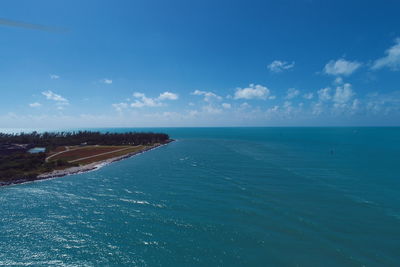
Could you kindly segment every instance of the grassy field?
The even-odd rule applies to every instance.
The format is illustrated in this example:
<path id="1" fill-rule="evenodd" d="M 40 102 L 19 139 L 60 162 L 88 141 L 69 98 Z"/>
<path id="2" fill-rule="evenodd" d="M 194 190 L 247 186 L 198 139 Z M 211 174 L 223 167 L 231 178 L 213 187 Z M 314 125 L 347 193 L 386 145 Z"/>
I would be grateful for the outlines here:
<path id="1" fill-rule="evenodd" d="M 89 164 L 91 163 L 100 161 L 115 157 L 122 156 L 130 153 L 137 152 L 138 152 L 144 149 L 146 147 L 144 146 L 134 146 L 136 147 L 131 147 L 126 149 L 126 150 L 114 152 L 109 154 L 96 156 L 91 158 L 78 161 L 76 162 L 79 164 Z"/>
<path id="2" fill-rule="evenodd" d="M 56 152 L 65 151 L 50 158 L 49 160 L 50 162 L 55 161 L 59 159 L 78 164 L 82 165 L 104 160 L 115 157 L 125 155 L 131 153 L 140 151 L 146 148 L 146 146 L 140 146 L 96 146 L 74 147 L 70 147 L 70 150 L 66 151 L 64 147 L 58 147 L 47 155 L 54 155 Z"/>
<path id="3" fill-rule="evenodd" d="M 49 156 L 50 155 L 54 154 L 58 152 L 65 151 L 66 149 L 66 147 L 64 146 L 60 146 L 55 149 L 49 152 Z"/>

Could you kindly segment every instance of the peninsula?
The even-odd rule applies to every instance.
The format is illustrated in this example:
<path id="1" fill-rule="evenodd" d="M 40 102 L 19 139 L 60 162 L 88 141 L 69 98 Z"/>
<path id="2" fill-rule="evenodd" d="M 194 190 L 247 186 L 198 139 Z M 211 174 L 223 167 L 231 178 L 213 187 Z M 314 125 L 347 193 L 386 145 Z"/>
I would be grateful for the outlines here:
<path id="1" fill-rule="evenodd" d="M 61 176 L 93 170 L 103 165 L 129 157 L 168 143 L 172 141 L 167 134 L 159 133 L 140 133 L 136 132 L 118 133 L 104 133 L 88 131 L 80 131 L 76 132 L 48 132 L 40 133 L 36 132 L 28 133 L 10 134 L 0 133 L 0 186 L 26 182 Z"/>

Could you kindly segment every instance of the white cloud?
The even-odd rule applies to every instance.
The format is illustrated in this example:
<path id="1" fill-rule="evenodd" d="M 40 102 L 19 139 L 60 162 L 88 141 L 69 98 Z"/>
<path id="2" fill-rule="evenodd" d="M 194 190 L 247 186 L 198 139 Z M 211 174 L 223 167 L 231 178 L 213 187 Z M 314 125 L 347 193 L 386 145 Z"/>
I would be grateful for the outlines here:
<path id="1" fill-rule="evenodd" d="M 45 99 L 56 101 L 62 103 L 68 103 L 68 100 L 60 95 L 57 94 L 49 90 L 47 91 L 42 92 L 42 96 L 43 95 L 47 98 Z"/>
<path id="2" fill-rule="evenodd" d="M 338 86 L 333 97 L 333 101 L 336 105 L 345 104 L 351 100 L 351 99 L 355 94 L 352 89 L 351 86 L 351 84 L 347 83 L 342 86 Z"/>
<path id="3" fill-rule="evenodd" d="M 203 106 L 202 110 L 203 108 L 203 112 L 204 110 L 206 113 L 213 114 L 219 114 L 223 111 L 222 110 L 214 107 L 210 105 L 206 105 L 208 106 Z"/>
<path id="4" fill-rule="evenodd" d="M 113 104 L 112 105 L 116 111 L 121 112 L 122 112 L 122 110 L 127 108 L 128 106 L 128 104 L 123 102 L 119 103 Z"/>
<path id="5" fill-rule="evenodd" d="M 226 109 L 230 109 L 231 108 L 231 104 L 227 103 L 222 103 L 222 107 Z"/>
<path id="6" fill-rule="evenodd" d="M 199 113 L 197 110 L 190 110 L 189 112 L 189 116 L 194 117 L 200 114 Z"/>
<path id="7" fill-rule="evenodd" d="M 158 100 L 176 100 L 178 99 L 178 95 L 177 94 L 166 91 L 167 92 L 165 92 L 161 94 L 160 95 L 158 98 Z"/>
<path id="8" fill-rule="evenodd" d="M 223 98 L 219 96 L 212 92 L 198 90 L 194 90 L 196 91 L 192 92 L 193 95 L 202 96 L 204 96 L 204 101 L 209 102 L 211 102 L 213 100 L 220 100 Z"/>
<path id="9" fill-rule="evenodd" d="M 311 100 L 314 96 L 314 94 L 312 93 L 306 93 L 303 95 L 303 99 L 304 98 L 308 100 Z"/>
<path id="10" fill-rule="evenodd" d="M 387 93 L 388 94 L 372 93 L 368 94 L 365 101 L 366 101 L 366 108 L 368 112 L 374 114 L 374 115 L 379 114 L 388 114 L 392 112 L 399 112 L 400 114 L 400 91 L 393 91 L 395 92 Z"/>
<path id="11" fill-rule="evenodd" d="M 135 98 L 134 102 L 130 104 L 130 106 L 135 108 L 150 107 L 156 107 L 163 106 L 163 105 L 162 101 L 167 100 L 176 100 L 178 99 L 178 95 L 167 91 L 167 92 L 162 93 L 156 98 L 152 98 L 146 97 L 145 93 L 135 92 L 133 95 L 134 99 Z"/>
<path id="12" fill-rule="evenodd" d="M 313 104 L 312 109 L 312 114 L 317 116 L 323 113 L 324 109 L 323 104 L 320 100 L 319 102 Z"/>
<path id="13" fill-rule="evenodd" d="M 269 96 L 270 92 L 268 88 L 261 85 L 257 85 L 251 84 L 246 88 L 237 88 L 234 97 L 234 99 L 265 99 Z"/>
<path id="14" fill-rule="evenodd" d="M 113 80 L 105 78 L 106 79 L 102 79 L 101 82 L 105 84 L 112 84 L 113 82 Z"/>
<path id="15" fill-rule="evenodd" d="M 42 105 L 40 103 L 36 102 L 32 103 L 30 103 L 29 106 L 35 108 L 39 107 Z"/>
<path id="16" fill-rule="evenodd" d="M 286 98 L 288 99 L 292 99 L 296 97 L 300 94 L 300 91 L 294 88 L 290 88 L 287 90 L 287 94 Z"/>
<path id="17" fill-rule="evenodd" d="M 329 88 L 324 88 L 317 91 L 318 95 L 320 101 L 326 101 L 331 99 L 330 90 L 332 90 L 328 87 Z"/>
<path id="18" fill-rule="evenodd" d="M 385 67 L 387 67 L 394 71 L 396 71 L 400 69 L 400 38 L 395 39 L 395 45 L 392 46 L 392 47 L 385 51 L 386 56 L 376 60 L 373 64 L 371 68 L 374 70 L 379 69 Z"/>
<path id="19" fill-rule="evenodd" d="M 267 66 L 270 71 L 276 73 L 281 72 L 285 70 L 288 70 L 294 67 L 295 63 L 296 62 L 289 63 L 285 61 L 275 60 L 272 63 Z"/>
<path id="20" fill-rule="evenodd" d="M 133 103 L 131 103 L 131 107 L 137 108 L 148 107 L 153 107 L 162 106 L 162 103 L 159 102 L 152 98 L 149 98 L 145 96 L 145 94 L 137 92 L 136 91 L 133 95 L 133 96 L 135 99 Z"/>
<path id="21" fill-rule="evenodd" d="M 274 114 L 274 115 L 278 113 L 279 109 L 279 106 L 277 105 L 274 106 L 268 109 L 267 110 L 266 112 L 267 116 L 270 115 Z"/>
<path id="22" fill-rule="evenodd" d="M 283 104 L 283 111 L 285 115 L 287 115 L 291 114 L 294 109 L 291 102 L 289 101 L 285 101 Z"/>
<path id="23" fill-rule="evenodd" d="M 50 74 L 50 79 L 58 79 L 61 77 L 58 75 L 54 74 Z"/>
<path id="24" fill-rule="evenodd" d="M 358 99 L 354 99 L 352 103 L 351 108 L 354 112 L 355 111 L 359 109 L 360 109 L 361 101 Z"/>
<path id="25" fill-rule="evenodd" d="M 356 61 L 348 61 L 342 58 L 337 60 L 336 61 L 332 60 L 327 63 L 324 68 L 324 72 L 327 74 L 338 76 L 338 75 L 342 75 L 347 76 L 351 74 L 359 68 L 362 64 Z"/>
<path id="26" fill-rule="evenodd" d="M 337 84 L 338 85 L 343 83 L 343 78 L 341 77 L 337 77 L 335 80 L 335 84 Z"/>
<path id="27" fill-rule="evenodd" d="M 241 111 L 243 109 L 245 109 L 251 108 L 251 105 L 246 102 L 245 102 L 241 104 L 240 107 Z"/>

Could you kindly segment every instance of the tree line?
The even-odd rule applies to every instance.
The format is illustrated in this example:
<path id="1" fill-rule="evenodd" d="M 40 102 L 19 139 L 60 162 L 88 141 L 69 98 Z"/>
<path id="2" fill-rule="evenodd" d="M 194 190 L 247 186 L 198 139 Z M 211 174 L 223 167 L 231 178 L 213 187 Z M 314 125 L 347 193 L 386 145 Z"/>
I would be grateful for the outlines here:
<path id="1" fill-rule="evenodd" d="M 34 180 L 38 174 L 51 171 L 57 168 L 61 168 L 73 166 L 78 166 L 75 164 L 69 163 L 66 161 L 60 159 L 55 161 L 49 162 L 45 162 L 46 154 L 44 153 L 28 154 L 30 153 L 16 153 L 9 155 L 0 155 L 0 184 L 5 182 L 6 183 L 11 181 L 20 179 L 27 180 Z"/>
<path id="2" fill-rule="evenodd" d="M 7 144 L 15 143 L 20 144 L 31 144 L 38 146 L 49 148 L 68 145 L 70 146 L 84 143 L 88 145 L 147 145 L 157 143 L 166 143 L 169 139 L 169 135 L 162 133 L 154 133 L 150 132 L 144 133 L 135 132 L 117 133 L 112 133 L 108 132 L 104 133 L 91 131 L 76 131 L 71 132 L 48 132 L 40 133 L 36 132 L 12 134 L 0 133 L 0 143 Z"/>

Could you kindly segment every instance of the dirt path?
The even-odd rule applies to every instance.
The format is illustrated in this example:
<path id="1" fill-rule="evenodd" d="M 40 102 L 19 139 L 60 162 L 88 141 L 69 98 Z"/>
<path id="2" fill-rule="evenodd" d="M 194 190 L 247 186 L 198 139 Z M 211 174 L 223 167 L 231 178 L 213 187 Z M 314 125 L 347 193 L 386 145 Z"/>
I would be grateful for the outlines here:
<path id="1" fill-rule="evenodd" d="M 122 151 L 129 149 L 132 149 L 132 147 L 126 147 L 124 148 L 111 151 L 98 154 L 92 156 L 84 157 L 70 161 L 68 162 L 71 163 L 79 161 L 88 159 L 100 156 L 109 154 Z"/>
<path id="2" fill-rule="evenodd" d="M 66 151 L 70 151 L 70 148 L 67 146 L 65 146 L 65 150 L 58 152 L 52 155 L 51 155 L 45 159 L 45 162 L 48 162 L 51 158 L 63 153 L 68 152 Z M 75 148 L 74 150 L 76 150 Z"/>

